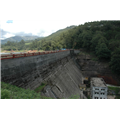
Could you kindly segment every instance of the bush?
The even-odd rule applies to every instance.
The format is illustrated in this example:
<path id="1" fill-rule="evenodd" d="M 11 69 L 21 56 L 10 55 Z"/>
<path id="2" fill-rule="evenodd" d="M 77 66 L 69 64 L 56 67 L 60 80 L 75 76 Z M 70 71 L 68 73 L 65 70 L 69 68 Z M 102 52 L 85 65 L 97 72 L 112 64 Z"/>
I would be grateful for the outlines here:
<path id="1" fill-rule="evenodd" d="M 1 92 L 1 99 L 10 99 L 10 91 L 5 89 L 2 89 Z"/>
<path id="2" fill-rule="evenodd" d="M 97 56 L 96 58 L 92 58 L 93 61 L 98 61 L 98 60 Z"/>

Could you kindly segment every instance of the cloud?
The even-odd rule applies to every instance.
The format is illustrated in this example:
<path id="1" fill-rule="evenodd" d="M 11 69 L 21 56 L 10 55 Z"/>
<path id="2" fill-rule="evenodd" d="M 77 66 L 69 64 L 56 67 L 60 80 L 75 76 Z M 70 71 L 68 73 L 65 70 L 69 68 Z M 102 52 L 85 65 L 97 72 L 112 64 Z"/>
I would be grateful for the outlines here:
<path id="1" fill-rule="evenodd" d="M 1 26 L 4 31 L 3 37 L 7 37 L 11 35 L 11 36 L 15 35 L 20 36 L 35 36 L 44 37 L 49 35 L 56 31 L 60 30 L 58 29 L 63 29 L 72 24 L 76 25 L 77 23 L 78 25 L 79 21 L 54 21 L 48 20 L 44 21 L 40 20 L 32 21 L 25 20 L 19 21 L 13 20 L 15 21 L 11 24 L 10 22 L 9 24 L 5 22 L 7 21 L 1 21 Z M 7 34 L 8 33 L 10 34 Z M 6 34 L 8 35 L 5 35 Z"/>
<path id="2" fill-rule="evenodd" d="M 1 30 L 1 34 L 0 38 L 1 40 L 6 38 L 14 36 L 15 35 L 11 33 L 2 29 Z"/>
<path id="3" fill-rule="evenodd" d="M 45 36 L 46 31 L 45 30 L 41 30 L 36 34 L 41 37 Z"/>
<path id="4" fill-rule="evenodd" d="M 19 32 L 15 33 L 13 33 L 17 36 L 33 36 L 33 34 L 31 33 Z"/>
<path id="5" fill-rule="evenodd" d="M 4 35 L 4 38 L 7 38 L 15 36 L 14 34 L 8 33 Z"/>
<path id="6" fill-rule="evenodd" d="M 1 35 L 6 35 L 4 34 L 11 33 L 2 29 L 1 30 Z"/>
<path id="7" fill-rule="evenodd" d="M 5 22 L 7 23 L 13 23 L 13 20 L 9 20 L 7 21 Z"/>

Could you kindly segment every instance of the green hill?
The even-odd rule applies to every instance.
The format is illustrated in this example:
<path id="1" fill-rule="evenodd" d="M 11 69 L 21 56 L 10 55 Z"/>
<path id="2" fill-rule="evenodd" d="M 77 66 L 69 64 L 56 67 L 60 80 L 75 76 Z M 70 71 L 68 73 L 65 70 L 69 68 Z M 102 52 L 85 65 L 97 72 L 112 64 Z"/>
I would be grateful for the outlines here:
<path id="1" fill-rule="evenodd" d="M 43 38 L 45 40 L 53 40 L 60 36 L 60 34 L 61 34 L 75 27 L 74 25 L 72 26 L 66 27 L 65 29 L 61 29 L 57 31 L 56 32 L 51 34 L 51 35 L 48 36 Z M 38 39 L 39 39 L 39 38 L 38 37 Z"/>
<path id="2" fill-rule="evenodd" d="M 36 49 L 41 50 L 39 49 L 44 50 L 50 50 L 61 49 L 63 46 L 65 49 L 66 45 L 64 43 L 64 35 L 65 37 L 68 33 L 68 31 L 76 27 L 77 26 L 72 25 L 72 26 L 67 27 L 64 29 L 59 30 L 56 32 L 48 36 L 41 39 L 39 39 L 39 38 L 32 42 L 30 46 L 31 51 L 32 49 Z"/>
<path id="3" fill-rule="evenodd" d="M 36 44 L 34 41 L 32 45 L 31 43 L 30 49 L 35 49 L 35 48 L 39 49 L 48 50 L 52 50 L 64 48 L 71 49 L 71 48 L 78 49 L 83 48 L 83 49 L 92 53 L 100 60 L 106 60 L 109 62 L 110 66 L 111 69 L 117 74 L 119 74 L 120 72 L 120 21 L 95 21 L 93 22 L 88 22 L 83 25 L 76 26 L 68 28 L 67 28 L 62 31 L 61 30 L 49 36 L 38 42 L 36 40 Z"/>
<path id="4" fill-rule="evenodd" d="M 23 39 L 25 41 L 29 41 L 34 40 L 39 37 L 37 36 L 15 36 L 13 37 L 7 38 L 3 40 L 1 40 L 1 44 L 4 44 L 8 42 L 6 41 L 15 42 L 19 42 Z M 41 40 L 41 37 L 40 38 Z"/>

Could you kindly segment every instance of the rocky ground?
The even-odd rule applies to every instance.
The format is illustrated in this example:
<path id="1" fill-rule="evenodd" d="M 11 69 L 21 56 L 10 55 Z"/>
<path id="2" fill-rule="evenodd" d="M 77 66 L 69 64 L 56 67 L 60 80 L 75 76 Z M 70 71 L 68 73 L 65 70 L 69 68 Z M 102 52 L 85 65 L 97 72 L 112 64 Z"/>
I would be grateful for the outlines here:
<path id="1" fill-rule="evenodd" d="M 107 95 L 107 99 L 115 99 L 115 95 Z"/>

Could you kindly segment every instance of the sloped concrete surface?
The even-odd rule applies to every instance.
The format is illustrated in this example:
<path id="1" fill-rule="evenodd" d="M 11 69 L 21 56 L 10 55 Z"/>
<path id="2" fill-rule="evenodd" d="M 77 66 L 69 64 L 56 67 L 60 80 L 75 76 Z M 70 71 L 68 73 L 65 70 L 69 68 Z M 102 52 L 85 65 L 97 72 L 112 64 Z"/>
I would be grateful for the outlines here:
<path id="1" fill-rule="evenodd" d="M 82 83 L 82 79 L 83 79 L 82 75 L 80 71 L 77 67 L 72 59 L 70 59 L 69 62 L 68 62 L 65 64 L 56 68 L 56 70 L 51 73 L 51 75 L 46 78 L 47 81 L 51 81 L 51 87 L 48 88 L 47 86 L 45 89 L 45 96 L 55 98 L 70 98 L 72 96 L 76 95 L 80 96 L 81 92 L 78 85 L 81 83 Z"/>

